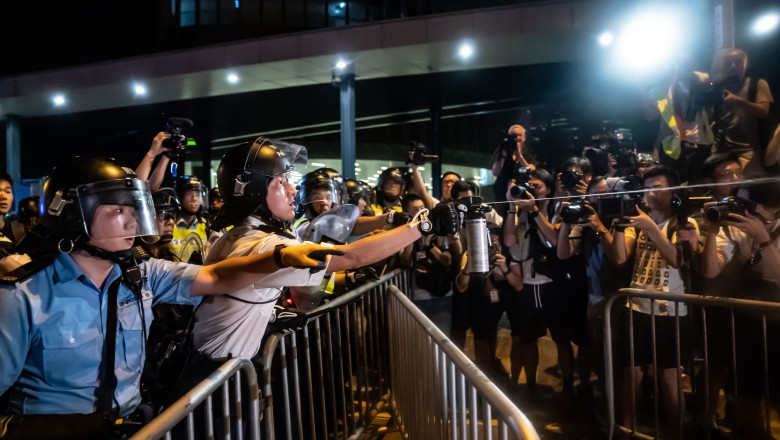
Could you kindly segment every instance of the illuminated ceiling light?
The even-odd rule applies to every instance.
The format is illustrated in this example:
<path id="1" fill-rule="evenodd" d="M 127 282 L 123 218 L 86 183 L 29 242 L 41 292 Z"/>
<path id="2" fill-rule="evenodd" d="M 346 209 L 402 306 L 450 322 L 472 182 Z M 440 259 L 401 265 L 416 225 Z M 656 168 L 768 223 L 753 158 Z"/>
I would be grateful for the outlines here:
<path id="1" fill-rule="evenodd" d="M 340 70 L 342 70 L 346 68 L 347 66 L 347 62 L 343 60 L 338 60 L 336 64 L 336 68 Z"/>
<path id="2" fill-rule="evenodd" d="M 346 6 L 346 2 L 340 2 L 339 4 L 339 8 L 345 8 Z"/>
<path id="3" fill-rule="evenodd" d="M 53 104 L 58 107 L 63 106 L 66 102 L 64 95 L 60 94 L 56 94 L 52 99 Z"/>
<path id="4" fill-rule="evenodd" d="M 615 61 L 629 73 L 636 73 L 641 74 L 668 68 L 676 61 L 675 57 L 681 52 L 680 47 L 687 39 L 684 31 L 687 29 L 680 20 L 681 12 L 676 10 L 651 9 L 642 11 L 624 21 L 622 30 L 614 37 L 614 51 Z"/>
<path id="5" fill-rule="evenodd" d="M 777 28 L 780 23 L 780 13 L 776 12 L 768 13 L 761 16 L 756 20 L 754 22 L 752 26 L 752 33 L 755 35 L 764 35 L 768 34 L 772 32 Z"/>
<path id="6" fill-rule="evenodd" d="M 232 84 L 235 84 L 239 82 L 239 78 L 237 74 L 232 73 L 226 76 L 227 81 Z"/>
<path id="7" fill-rule="evenodd" d="M 603 32 L 598 38 L 599 44 L 605 47 L 611 45 L 614 39 L 612 33 L 608 32 Z"/>
<path id="8" fill-rule="evenodd" d="M 147 94 L 147 90 L 145 86 L 137 83 L 138 84 L 134 84 L 133 89 L 136 96 L 144 96 Z"/>
<path id="9" fill-rule="evenodd" d="M 471 44 L 467 43 L 463 43 L 460 47 L 458 51 L 458 55 L 462 60 L 466 60 L 470 58 L 473 54 L 473 48 Z"/>

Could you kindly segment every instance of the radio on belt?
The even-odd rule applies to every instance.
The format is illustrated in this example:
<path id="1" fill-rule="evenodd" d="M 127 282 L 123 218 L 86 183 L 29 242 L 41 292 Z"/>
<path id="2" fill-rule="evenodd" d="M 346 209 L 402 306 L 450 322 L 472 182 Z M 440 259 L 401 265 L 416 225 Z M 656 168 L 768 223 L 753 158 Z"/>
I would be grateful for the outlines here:
<path id="1" fill-rule="evenodd" d="M 485 213 L 493 210 L 490 206 L 482 203 L 483 201 L 482 197 L 471 196 L 473 197 L 464 197 L 457 201 L 467 207 L 464 221 L 464 225 L 468 247 L 467 252 L 467 271 L 470 275 L 485 276 L 490 272 L 489 250 L 490 238 Z"/>

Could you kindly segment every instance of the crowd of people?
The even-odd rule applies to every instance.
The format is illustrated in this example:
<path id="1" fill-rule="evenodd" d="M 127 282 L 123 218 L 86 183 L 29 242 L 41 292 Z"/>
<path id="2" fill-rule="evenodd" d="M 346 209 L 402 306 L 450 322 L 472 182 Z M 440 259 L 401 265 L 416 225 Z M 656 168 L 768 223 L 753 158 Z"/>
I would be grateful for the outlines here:
<path id="1" fill-rule="evenodd" d="M 525 392 L 535 395 L 540 339 L 549 333 L 556 346 L 564 394 L 590 400 L 595 389 L 590 375 L 604 376 L 603 323 L 606 301 L 621 288 L 630 287 L 658 293 L 687 293 L 769 301 L 780 301 L 780 180 L 776 180 L 780 150 L 780 129 L 770 124 L 772 97 L 765 81 L 746 76 L 747 56 L 739 49 L 718 54 L 711 77 L 697 72 L 679 73 L 647 98 L 647 116 L 661 121 L 654 149 L 639 153 L 624 132 L 612 133 L 550 170 L 535 161 L 522 126 L 512 125 L 492 156 L 494 202 L 482 203 L 476 184 L 449 170 L 441 176 L 441 200 L 429 194 L 412 151 L 406 169 L 383 169 L 374 188 L 325 167 L 308 172 L 299 183 L 287 181 L 288 172 L 307 161 L 306 147 L 263 137 L 231 148 L 220 161 L 216 187 L 209 189 L 195 176 L 171 176 L 169 133 L 159 133 L 135 171 L 112 159 L 82 157 L 57 166 L 47 178 L 41 198 L 19 202 L 17 216 L 8 215 L 14 203 L 10 176 L 0 175 L 2 282 L 0 289 L 0 438 L 31 438 L 57 423 L 64 437 L 118 436 L 116 418 L 138 418 L 142 401 L 158 412 L 230 358 L 255 358 L 266 332 L 293 331 L 306 323 L 306 312 L 397 267 L 407 268 L 413 275 L 410 295 L 415 304 L 462 349 L 471 330 L 476 362 L 486 372 L 515 388 L 525 371 Z M 613 312 L 620 406 L 627 427 L 649 365 L 656 362 L 667 438 L 679 438 L 681 398 L 677 388 L 682 366 L 692 375 L 692 355 L 703 343 L 690 328 L 696 317 L 693 308 L 671 301 L 635 298 L 617 303 L 623 311 Z M 739 390 L 738 421 L 751 439 L 763 434 L 762 392 L 766 379 L 759 350 L 761 325 L 750 314 L 736 314 L 737 381 L 731 381 L 729 314 L 708 313 L 710 413 L 702 415 L 706 427 L 717 423 L 718 392 Z M 468 260 L 478 258 L 462 228 L 466 209 L 480 203 L 485 217 L 489 270 L 476 273 Z M 496 357 L 497 331 L 503 313 L 511 325 L 511 369 L 507 372 Z M 186 348 L 186 359 L 169 358 L 173 346 Z M 769 320 L 767 333 L 780 335 L 780 326 Z M 770 336 L 770 371 L 776 361 Z M 575 369 L 581 386 L 575 390 Z"/>

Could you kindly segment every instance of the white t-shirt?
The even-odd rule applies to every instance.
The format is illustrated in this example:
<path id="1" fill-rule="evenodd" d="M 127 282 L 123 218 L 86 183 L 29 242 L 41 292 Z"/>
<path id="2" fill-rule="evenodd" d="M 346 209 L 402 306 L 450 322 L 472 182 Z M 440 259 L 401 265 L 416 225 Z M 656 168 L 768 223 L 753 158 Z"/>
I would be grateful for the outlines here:
<path id="1" fill-rule="evenodd" d="M 251 359 L 258 351 L 273 308 L 284 287 L 293 286 L 316 286 L 321 284 L 326 270 L 313 273 L 308 269 L 284 268 L 262 278 L 253 285 L 230 295 L 253 303 L 245 303 L 226 296 L 207 296 L 196 312 L 196 320 L 193 330 L 194 347 L 201 353 L 213 359 L 220 359 L 230 357 Z M 301 241 L 257 230 L 255 227 L 264 223 L 253 217 L 249 217 L 226 233 L 214 244 L 205 263 L 207 265 L 233 257 L 254 255 L 273 250 L 277 244 L 298 245 Z"/>
<path id="2" fill-rule="evenodd" d="M 648 236 L 646 232 L 640 230 L 638 237 L 635 228 L 627 228 L 624 236 L 636 239 L 634 259 L 634 267 L 630 287 L 662 293 L 685 293 L 684 283 L 679 269 L 673 267 L 668 263 Z M 656 300 L 654 304 L 655 314 L 661 316 L 675 316 L 676 304 L 670 301 Z M 651 314 L 651 300 L 647 298 L 632 298 L 633 310 L 642 313 Z M 679 316 L 687 316 L 687 306 L 683 303 L 679 303 Z M 659 225 L 662 234 L 666 237 L 669 221 L 667 220 Z M 689 219 L 696 229 L 698 235 L 698 226 L 694 219 Z M 677 236 L 676 231 L 672 236 L 672 243 L 676 242 Z"/>
<path id="3" fill-rule="evenodd" d="M 550 283 L 553 281 L 550 277 L 536 272 L 534 269 L 533 258 L 529 258 L 531 249 L 530 238 L 526 239 L 525 234 L 528 228 L 528 223 L 532 221 L 524 210 L 518 213 L 517 223 L 518 227 L 516 232 L 517 238 L 517 243 L 511 245 L 508 249 L 513 260 L 520 262 L 523 273 L 523 280 L 524 284 L 533 285 L 540 285 Z M 533 233 L 537 233 L 541 241 L 548 249 L 553 250 L 554 246 L 548 241 L 544 237 L 540 230 L 536 229 Z"/>
<path id="4" fill-rule="evenodd" d="M 746 262 L 753 256 L 753 250 L 754 240 L 744 232 L 736 228 L 729 226 L 727 235 L 726 232 L 726 227 L 722 227 L 719 232 L 717 238 L 717 248 L 725 257 L 726 261 L 731 261 L 736 258 L 739 262 Z M 752 269 L 761 274 L 764 280 L 770 282 L 775 282 L 779 274 L 768 264 L 765 258 L 760 258 Z M 775 220 L 769 231 L 773 231 L 780 227 L 780 220 Z M 780 237 L 773 239 L 773 245 L 780 251 Z"/>

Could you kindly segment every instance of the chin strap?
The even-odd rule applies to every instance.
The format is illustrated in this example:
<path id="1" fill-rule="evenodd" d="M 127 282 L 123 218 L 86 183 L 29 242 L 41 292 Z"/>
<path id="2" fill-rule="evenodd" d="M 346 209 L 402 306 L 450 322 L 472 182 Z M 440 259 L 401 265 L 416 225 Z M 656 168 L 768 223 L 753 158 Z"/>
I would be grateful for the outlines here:
<path id="1" fill-rule="evenodd" d="M 123 281 L 130 287 L 136 297 L 140 298 L 144 277 L 140 270 L 139 263 L 150 258 L 150 256 L 142 247 L 138 246 L 129 249 L 118 251 L 110 251 L 85 243 L 78 243 L 77 247 L 84 250 L 95 257 L 111 261 L 119 265 L 122 272 Z"/>

